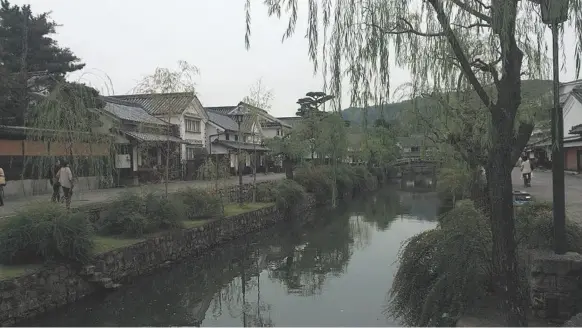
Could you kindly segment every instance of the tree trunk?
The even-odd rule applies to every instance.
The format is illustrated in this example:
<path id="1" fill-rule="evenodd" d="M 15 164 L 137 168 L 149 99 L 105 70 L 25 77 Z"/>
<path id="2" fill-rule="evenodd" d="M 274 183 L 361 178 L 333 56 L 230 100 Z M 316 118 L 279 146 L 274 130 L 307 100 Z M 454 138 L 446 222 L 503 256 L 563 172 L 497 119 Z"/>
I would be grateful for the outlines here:
<path id="1" fill-rule="evenodd" d="M 287 179 L 293 179 L 293 165 L 292 161 L 289 157 L 285 156 L 283 160 L 283 166 L 286 176 Z"/>
<path id="2" fill-rule="evenodd" d="M 517 246 L 515 240 L 515 225 L 513 207 L 513 195 L 511 173 L 513 169 L 512 156 L 514 143 L 507 141 L 513 139 L 513 117 L 509 117 L 505 114 L 513 110 L 509 107 L 500 106 L 493 118 L 495 131 L 486 169 L 489 201 L 489 212 L 491 220 L 491 228 L 493 243 L 493 264 L 497 283 L 496 294 L 501 297 L 501 307 L 506 316 L 506 325 L 523 327 L 527 326 L 527 319 L 525 315 L 525 300 L 519 284 L 519 273 L 517 257 Z M 507 104 L 512 105 L 512 100 L 501 95 L 498 104 Z M 514 114 L 517 109 L 513 109 Z"/>

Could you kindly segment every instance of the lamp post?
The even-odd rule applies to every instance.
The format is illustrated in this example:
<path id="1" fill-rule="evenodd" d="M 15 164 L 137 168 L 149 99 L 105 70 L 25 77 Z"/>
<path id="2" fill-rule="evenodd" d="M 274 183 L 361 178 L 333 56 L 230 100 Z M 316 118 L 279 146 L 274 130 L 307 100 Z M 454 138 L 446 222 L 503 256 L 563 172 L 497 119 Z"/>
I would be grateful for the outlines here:
<path id="1" fill-rule="evenodd" d="M 244 118 L 244 114 L 238 106 L 231 114 L 234 118 L 238 126 L 238 140 L 237 144 L 238 148 L 237 155 L 237 167 L 239 178 L 239 190 L 238 201 L 241 208 L 243 204 L 243 191 L 242 174 L 240 157 L 241 155 L 241 124 Z"/>
<path id="2" fill-rule="evenodd" d="M 551 112 L 552 136 L 552 170 L 553 192 L 554 239 L 554 250 L 556 254 L 564 254 L 566 250 L 565 211 L 564 159 L 563 146 L 563 110 L 560 104 L 559 93 L 558 31 L 559 24 L 566 22 L 568 17 L 569 0 L 540 0 L 542 19 L 544 24 L 550 25 L 552 33 L 553 67 L 553 107 Z"/>
<path id="3" fill-rule="evenodd" d="M 209 135 L 208 139 L 209 145 L 209 157 L 211 160 L 212 150 L 212 146 L 211 137 L 218 137 L 222 134 L 219 129 L 216 129 L 216 134 Z M 216 173 L 215 182 L 215 187 L 217 191 L 218 189 L 218 183 L 219 175 L 218 173 L 219 169 L 218 156 L 218 152 L 216 152 L 215 161 L 216 159 L 215 168 Z"/>

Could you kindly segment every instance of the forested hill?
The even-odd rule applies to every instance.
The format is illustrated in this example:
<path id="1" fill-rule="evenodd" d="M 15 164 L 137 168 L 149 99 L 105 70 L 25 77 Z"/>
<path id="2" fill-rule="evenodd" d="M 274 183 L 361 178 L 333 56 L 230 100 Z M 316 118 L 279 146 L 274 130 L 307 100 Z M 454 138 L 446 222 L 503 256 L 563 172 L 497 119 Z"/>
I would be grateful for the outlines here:
<path id="1" fill-rule="evenodd" d="M 431 104 L 431 99 L 417 98 L 414 100 L 408 100 L 400 102 L 368 107 L 367 111 L 369 124 L 373 124 L 374 121 L 382 117 L 387 120 L 397 120 L 402 113 L 413 108 L 415 100 L 417 108 L 429 107 Z M 548 80 L 522 80 L 522 98 L 526 99 L 540 95 L 551 90 L 552 86 L 552 81 Z M 354 123 L 361 124 L 363 120 L 363 112 L 362 108 L 351 107 L 342 111 L 342 114 L 345 119 Z"/>

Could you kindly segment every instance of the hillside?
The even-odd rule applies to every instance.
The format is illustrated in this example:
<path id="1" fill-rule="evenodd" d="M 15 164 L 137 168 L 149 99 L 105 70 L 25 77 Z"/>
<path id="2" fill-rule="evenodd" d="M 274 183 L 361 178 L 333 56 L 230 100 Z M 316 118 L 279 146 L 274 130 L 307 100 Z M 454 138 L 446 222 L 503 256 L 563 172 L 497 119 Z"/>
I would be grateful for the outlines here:
<path id="1" fill-rule="evenodd" d="M 376 120 L 383 117 L 387 120 L 397 120 L 402 113 L 413 108 L 415 104 L 417 108 L 428 108 L 431 104 L 431 99 L 416 98 L 414 99 L 400 102 L 368 107 L 367 111 L 369 124 L 372 124 Z M 531 99 L 547 92 L 551 91 L 552 85 L 552 81 L 548 80 L 524 80 L 522 83 L 522 97 L 524 101 Z M 342 111 L 342 114 L 345 119 L 357 124 L 361 124 L 363 120 L 363 108 L 351 107 Z"/>

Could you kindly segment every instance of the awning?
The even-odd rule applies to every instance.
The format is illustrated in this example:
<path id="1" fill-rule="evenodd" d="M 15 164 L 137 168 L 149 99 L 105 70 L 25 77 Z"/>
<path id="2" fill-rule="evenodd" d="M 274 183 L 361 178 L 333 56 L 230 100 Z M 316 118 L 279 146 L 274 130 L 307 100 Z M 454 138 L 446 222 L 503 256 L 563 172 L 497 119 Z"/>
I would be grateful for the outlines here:
<path id="1" fill-rule="evenodd" d="M 211 143 L 221 145 L 227 148 L 232 149 L 238 150 L 240 146 L 241 151 L 242 150 L 249 151 L 269 151 L 270 149 L 262 146 L 258 144 L 248 143 L 235 141 L 223 140 L 216 140 Z"/>
<path id="2" fill-rule="evenodd" d="M 139 141 L 144 142 L 155 142 L 153 143 L 162 142 L 168 142 L 168 141 L 176 143 L 188 143 L 183 140 L 172 136 L 155 134 L 138 132 L 131 132 L 123 131 L 126 135 L 131 137 Z"/>

